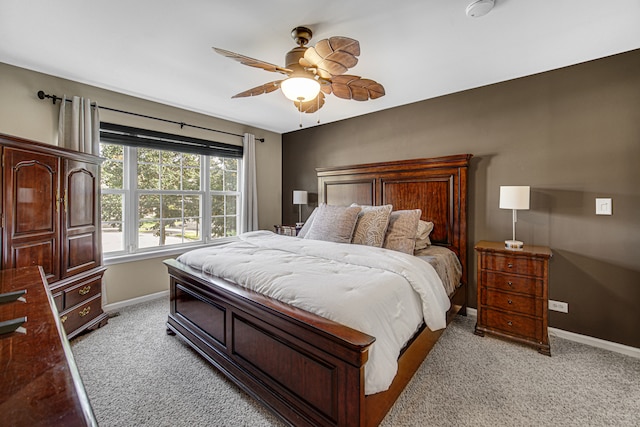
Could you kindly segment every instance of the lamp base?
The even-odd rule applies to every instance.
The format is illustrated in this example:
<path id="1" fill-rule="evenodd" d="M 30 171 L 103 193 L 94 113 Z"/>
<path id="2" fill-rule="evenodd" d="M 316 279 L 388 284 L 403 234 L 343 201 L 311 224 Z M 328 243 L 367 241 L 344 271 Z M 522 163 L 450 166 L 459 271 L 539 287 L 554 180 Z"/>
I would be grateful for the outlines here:
<path id="1" fill-rule="evenodd" d="M 506 249 L 515 250 L 522 250 L 524 245 L 525 244 L 521 241 L 513 240 L 505 240 L 505 247 Z"/>

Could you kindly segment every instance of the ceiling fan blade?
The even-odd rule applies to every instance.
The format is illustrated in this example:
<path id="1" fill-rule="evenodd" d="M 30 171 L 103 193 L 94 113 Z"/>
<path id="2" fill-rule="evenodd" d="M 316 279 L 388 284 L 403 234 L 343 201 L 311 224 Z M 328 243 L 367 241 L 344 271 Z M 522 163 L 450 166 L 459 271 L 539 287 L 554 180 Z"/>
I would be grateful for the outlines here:
<path id="1" fill-rule="evenodd" d="M 247 97 L 254 96 L 272 92 L 278 89 L 282 80 L 278 80 L 261 85 L 235 95 L 231 98 Z"/>
<path id="2" fill-rule="evenodd" d="M 260 68 L 267 71 L 274 72 L 279 72 L 288 75 L 292 73 L 292 70 L 259 60 L 252 58 L 233 52 L 219 48 L 213 47 L 214 51 L 219 54 L 237 61 L 245 65 L 253 67 Z"/>
<path id="3" fill-rule="evenodd" d="M 359 76 L 347 75 L 342 75 L 338 76 L 335 76 L 332 80 L 331 88 L 334 95 L 343 99 L 353 99 L 359 101 L 365 101 L 371 99 L 376 99 L 385 95 L 384 87 L 380 84 L 370 79 L 363 79 Z"/>
<path id="4" fill-rule="evenodd" d="M 330 37 L 332 38 L 320 40 L 314 47 L 308 48 L 304 54 L 304 58 L 300 60 L 300 64 L 305 67 L 315 67 L 319 76 L 323 78 L 330 78 L 336 75 L 340 75 L 356 65 L 358 61 L 357 56 L 360 55 L 360 47 L 358 41 L 347 37 Z"/>
<path id="5" fill-rule="evenodd" d="M 298 110 L 304 113 L 313 113 L 317 111 L 322 108 L 325 103 L 325 97 L 324 93 L 320 92 L 317 97 L 312 100 L 306 102 L 302 102 L 302 103 L 294 101 L 294 104 Z"/>

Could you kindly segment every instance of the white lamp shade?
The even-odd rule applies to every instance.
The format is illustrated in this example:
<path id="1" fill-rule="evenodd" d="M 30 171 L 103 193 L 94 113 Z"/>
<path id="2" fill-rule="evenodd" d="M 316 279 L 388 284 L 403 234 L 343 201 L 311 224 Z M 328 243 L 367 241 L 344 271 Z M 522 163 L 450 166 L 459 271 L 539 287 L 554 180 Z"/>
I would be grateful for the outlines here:
<path id="1" fill-rule="evenodd" d="M 300 101 L 305 102 L 310 101 L 316 98 L 320 90 L 320 86 L 319 82 L 313 79 L 305 77 L 291 77 L 281 82 L 280 87 L 285 96 L 289 99 L 296 102 Z"/>
<path id="2" fill-rule="evenodd" d="M 530 208 L 530 186 L 500 186 L 500 198 L 499 207 L 502 209 L 527 210 Z"/>
<path id="3" fill-rule="evenodd" d="M 303 204 L 307 204 L 308 198 L 308 196 L 307 191 L 298 190 L 294 190 L 293 193 L 293 204 L 299 204 L 297 205 Z"/>

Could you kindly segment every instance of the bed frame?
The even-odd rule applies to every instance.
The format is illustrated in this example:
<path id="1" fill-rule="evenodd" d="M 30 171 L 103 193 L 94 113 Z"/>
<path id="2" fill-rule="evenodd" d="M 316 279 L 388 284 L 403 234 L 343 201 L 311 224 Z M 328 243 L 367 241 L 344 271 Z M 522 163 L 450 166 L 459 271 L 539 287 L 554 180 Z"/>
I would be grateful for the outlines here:
<path id="1" fill-rule="evenodd" d="M 167 331 L 180 337 L 231 380 L 289 424 L 299 426 L 376 426 L 381 422 L 443 331 L 432 332 L 424 326 L 403 350 L 399 360 L 398 373 L 388 391 L 364 396 L 364 366 L 374 337 L 212 276 L 202 273 L 174 260 L 166 260 L 170 277 L 170 312 L 167 323 Z M 319 201 L 341 205 L 355 203 L 372 205 L 393 204 L 395 210 L 415 208 L 422 208 L 422 219 L 434 222 L 435 226 L 430 238 L 434 244 L 445 246 L 457 253 L 463 266 L 461 284 L 451 297 L 452 306 L 447 315 L 447 323 L 458 313 L 466 314 L 467 264 L 467 172 L 471 154 L 445 157 L 317 169 Z"/>

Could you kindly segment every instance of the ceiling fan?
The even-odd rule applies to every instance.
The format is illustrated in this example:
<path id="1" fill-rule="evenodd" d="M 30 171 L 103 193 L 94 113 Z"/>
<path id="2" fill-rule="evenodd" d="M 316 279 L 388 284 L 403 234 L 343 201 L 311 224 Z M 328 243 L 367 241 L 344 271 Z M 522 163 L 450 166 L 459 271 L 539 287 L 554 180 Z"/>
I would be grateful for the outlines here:
<path id="1" fill-rule="evenodd" d="M 313 47 L 306 46 L 312 36 L 311 29 L 304 27 L 295 27 L 291 34 L 297 45 L 285 55 L 285 68 L 226 50 L 214 47 L 213 49 L 218 53 L 246 65 L 286 75 L 283 79 L 269 82 L 237 94 L 231 98 L 254 96 L 272 92 L 280 88 L 286 97 L 293 101 L 298 111 L 306 113 L 314 113 L 325 104 L 325 94 L 333 94 L 340 98 L 361 101 L 378 98 L 385 95 L 384 87 L 375 81 L 344 73 L 357 64 L 360 53 L 360 46 L 357 40 L 340 36 L 321 40 Z"/>

